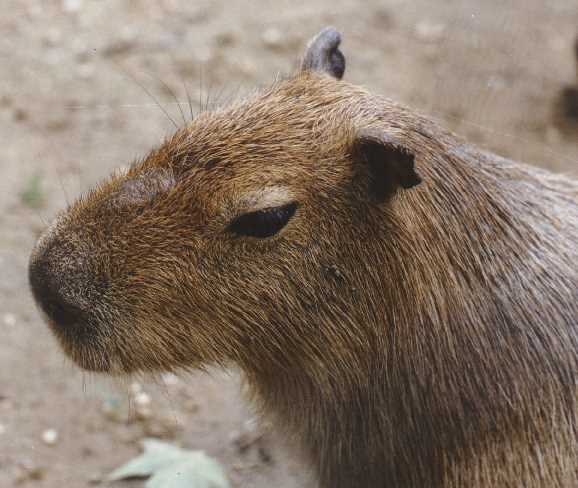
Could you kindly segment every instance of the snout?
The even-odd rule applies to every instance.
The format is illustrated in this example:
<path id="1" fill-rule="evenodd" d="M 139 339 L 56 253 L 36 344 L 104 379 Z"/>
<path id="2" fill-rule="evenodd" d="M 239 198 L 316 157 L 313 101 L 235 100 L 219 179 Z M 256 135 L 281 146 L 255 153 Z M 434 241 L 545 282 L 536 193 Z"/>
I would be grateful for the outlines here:
<path id="1" fill-rule="evenodd" d="M 50 324 L 54 327 L 69 328 L 85 326 L 89 315 L 80 306 L 80 299 L 71 291 L 70 286 L 66 281 L 66 277 L 56 271 L 58 264 L 51 252 L 44 252 L 39 255 L 33 256 L 29 265 L 29 280 L 31 289 L 36 302 L 47 318 Z"/>
<path id="2" fill-rule="evenodd" d="M 80 246 L 73 241 L 57 239 L 50 230 L 40 239 L 31 255 L 28 272 L 30 289 L 39 308 L 66 355 L 82 368 L 92 371 L 110 371 L 111 362 L 107 348 L 107 338 L 106 325 L 102 318 L 103 292 L 94 282 L 94 270 Z"/>
<path id="3" fill-rule="evenodd" d="M 28 272 L 30 288 L 36 303 L 55 332 L 71 337 L 84 335 L 94 326 L 97 306 L 101 301 L 102 291 L 96 287 L 93 267 L 90 263 L 86 240 L 64 231 L 66 238 L 61 237 L 57 225 L 53 225 L 39 240 L 34 249 L 30 258 Z"/>

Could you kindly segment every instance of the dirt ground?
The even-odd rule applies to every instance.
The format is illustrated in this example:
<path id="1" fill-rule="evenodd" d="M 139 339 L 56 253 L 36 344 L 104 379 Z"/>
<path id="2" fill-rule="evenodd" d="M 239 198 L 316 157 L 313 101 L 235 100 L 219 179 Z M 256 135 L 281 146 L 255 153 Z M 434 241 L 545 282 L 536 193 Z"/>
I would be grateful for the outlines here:
<path id="1" fill-rule="evenodd" d="M 425 112 L 471 140 L 503 155 L 564 172 L 578 174 L 578 126 L 556 117 L 556 101 L 563 86 L 577 82 L 572 45 L 578 29 L 578 11 L 575 0 L 486 0 L 420 0 L 226 1 L 144 0 L 137 2 L 109 2 L 94 0 L 4 0 L 0 17 L 0 350 L 0 486 L 51 488 L 106 486 L 103 476 L 139 452 L 142 437 L 160 437 L 189 448 L 205 450 L 224 464 L 235 487 L 311 487 L 305 466 L 288 454 L 274 434 L 252 440 L 251 413 L 243 401 L 235 372 L 163 377 L 160 381 L 116 384 L 106 379 L 84 374 L 67 362 L 39 317 L 28 292 L 26 270 L 28 256 L 35 239 L 54 213 L 113 169 L 126 164 L 171 132 L 173 126 L 153 98 L 178 122 L 181 116 L 171 91 L 183 102 L 189 90 L 196 111 L 201 100 L 225 99 L 271 81 L 276 73 L 292 70 L 307 38 L 329 23 L 344 32 L 343 50 L 348 60 L 346 78 Z M 136 482 L 114 486 L 142 486 Z"/>

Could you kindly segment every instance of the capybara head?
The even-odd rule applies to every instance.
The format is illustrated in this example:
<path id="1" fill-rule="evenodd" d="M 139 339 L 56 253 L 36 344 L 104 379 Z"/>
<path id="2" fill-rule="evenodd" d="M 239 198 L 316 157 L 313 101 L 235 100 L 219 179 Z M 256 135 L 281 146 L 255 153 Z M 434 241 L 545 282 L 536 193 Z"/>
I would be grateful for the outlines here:
<path id="1" fill-rule="evenodd" d="M 402 113 L 389 101 L 387 117 L 373 109 L 375 102 L 365 91 L 341 81 L 346 62 L 339 49 L 340 35 L 328 27 L 310 42 L 298 72 L 251 97 L 227 107 L 200 115 L 123 173 L 112 176 L 61 213 L 39 241 L 30 260 L 29 277 L 34 296 L 66 353 L 84 369 L 113 373 L 194 368 L 209 364 L 236 363 L 249 370 L 277 369 L 276 373 L 296 364 L 302 367 L 322 361 L 324 341 L 336 339 L 354 350 L 359 339 L 359 321 L 348 320 L 354 307 L 370 314 L 371 294 L 363 293 L 376 265 L 371 248 L 387 245 L 387 236 L 396 234 L 395 213 L 389 210 L 421 181 L 414 168 L 414 152 L 403 144 Z M 384 288 L 388 283 L 370 283 Z"/>

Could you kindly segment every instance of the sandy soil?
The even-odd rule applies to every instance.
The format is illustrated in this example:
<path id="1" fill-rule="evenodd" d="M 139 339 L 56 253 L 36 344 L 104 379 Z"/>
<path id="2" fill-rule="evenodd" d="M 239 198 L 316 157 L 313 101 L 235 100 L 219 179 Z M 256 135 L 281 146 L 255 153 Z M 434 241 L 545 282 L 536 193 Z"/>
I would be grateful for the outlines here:
<path id="1" fill-rule="evenodd" d="M 578 127 L 555 116 L 556 101 L 563 86 L 576 82 L 572 46 L 578 23 L 578 10 L 574 0 L 489 0 L 485 2 L 470 0 L 365 0 L 248 2 L 153 0 L 134 2 L 108 2 L 93 0 L 4 0 L 0 19 L 0 336 L 0 485 L 47 488 L 106 486 L 101 477 L 138 452 L 140 439 L 146 436 L 159 436 L 193 449 L 203 449 L 225 464 L 235 487 L 308 487 L 306 468 L 285 452 L 273 434 L 251 443 L 250 411 L 241 400 L 238 377 L 234 373 L 165 378 L 155 383 L 114 385 L 105 379 L 84 375 L 64 360 L 52 337 L 40 321 L 27 289 L 26 268 L 29 252 L 39 232 L 59 208 L 113 169 L 144 153 L 173 128 L 153 98 L 178 122 L 181 116 L 171 92 L 184 101 L 187 87 L 197 111 L 200 100 L 230 97 L 272 80 L 276 73 L 292 70 L 307 38 L 329 23 L 345 33 L 343 49 L 348 59 L 346 78 L 426 112 L 468 138 L 503 155 L 578 175 Z"/>

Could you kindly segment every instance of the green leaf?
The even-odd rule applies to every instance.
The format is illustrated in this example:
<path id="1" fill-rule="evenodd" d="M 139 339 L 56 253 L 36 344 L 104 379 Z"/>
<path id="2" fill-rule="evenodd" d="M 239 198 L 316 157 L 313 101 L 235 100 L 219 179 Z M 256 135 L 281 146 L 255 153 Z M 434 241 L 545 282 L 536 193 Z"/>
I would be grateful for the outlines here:
<path id="1" fill-rule="evenodd" d="M 154 439 L 148 439 L 143 442 L 144 449 L 143 453 L 111 473 L 108 477 L 108 481 L 116 481 L 128 478 L 150 476 L 145 488 L 230 488 L 229 484 L 222 468 L 217 461 L 207 456 L 204 452 L 185 450 Z"/>
<path id="2" fill-rule="evenodd" d="M 215 460 L 207 456 L 202 451 L 190 451 L 186 459 L 161 469 L 152 476 L 146 483 L 146 488 L 229 488 L 229 484 L 222 468 Z"/>
<path id="3" fill-rule="evenodd" d="M 45 196 L 43 192 L 42 183 L 42 178 L 40 174 L 33 174 L 27 181 L 24 187 L 20 193 L 20 197 L 22 202 L 27 206 L 31 208 L 36 209 L 40 208 L 44 205 L 45 201 Z"/>
<path id="4" fill-rule="evenodd" d="M 181 460 L 186 452 L 178 448 L 162 442 L 152 439 L 143 440 L 144 452 L 139 456 L 113 471 L 108 477 L 109 481 L 114 481 L 134 477 L 145 477 L 153 474 L 160 469 L 166 466 L 177 462 Z"/>

